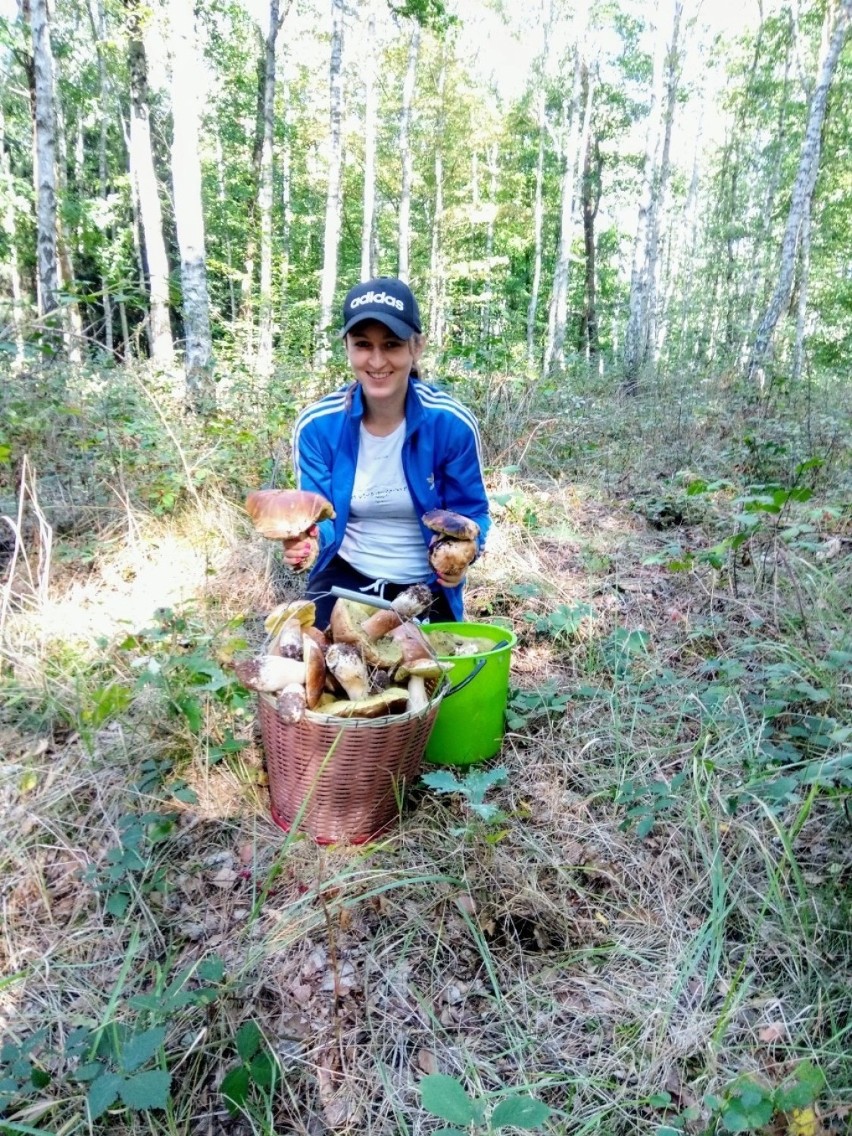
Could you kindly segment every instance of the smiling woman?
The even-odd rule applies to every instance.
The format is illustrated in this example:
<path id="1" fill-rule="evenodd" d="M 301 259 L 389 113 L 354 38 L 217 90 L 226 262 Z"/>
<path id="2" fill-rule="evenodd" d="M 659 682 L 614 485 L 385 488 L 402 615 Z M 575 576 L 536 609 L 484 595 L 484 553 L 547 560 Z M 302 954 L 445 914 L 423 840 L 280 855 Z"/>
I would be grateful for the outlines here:
<path id="1" fill-rule="evenodd" d="M 431 567 L 428 550 L 435 535 L 422 518 L 435 509 L 447 509 L 470 519 L 479 531 L 475 552 L 480 551 L 489 527 L 488 504 L 483 479 L 478 425 L 472 414 L 452 397 L 419 379 L 416 368 L 424 346 L 419 309 L 412 291 L 399 278 L 381 277 L 354 286 L 344 300 L 342 333 L 354 382 L 304 410 L 295 424 L 293 462 L 298 487 L 324 496 L 334 505 L 335 517 L 321 522 L 302 545 L 285 550 L 285 559 L 294 569 L 302 566 L 318 542 L 319 550 L 308 580 L 308 595 L 317 605 L 317 625 L 326 625 L 334 600 L 329 591 L 336 586 L 391 600 L 411 583 L 427 583 L 435 596 L 427 617 L 455 621 L 463 618 L 463 589 L 467 564 L 451 574 Z"/>

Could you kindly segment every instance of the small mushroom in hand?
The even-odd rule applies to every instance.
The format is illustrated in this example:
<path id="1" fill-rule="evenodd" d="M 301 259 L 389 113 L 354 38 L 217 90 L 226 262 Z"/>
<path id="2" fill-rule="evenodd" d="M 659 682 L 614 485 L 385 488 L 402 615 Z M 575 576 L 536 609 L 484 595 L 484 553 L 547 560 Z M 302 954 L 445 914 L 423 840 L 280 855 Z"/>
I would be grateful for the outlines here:
<path id="1" fill-rule="evenodd" d="M 423 514 L 422 522 L 435 533 L 429 545 L 429 561 L 443 585 L 453 587 L 461 583 L 469 566 L 476 557 L 476 541 L 480 530 L 478 524 L 468 517 L 443 509 L 436 509 Z"/>
<path id="2" fill-rule="evenodd" d="M 310 567 L 316 559 L 318 552 L 315 526 L 321 520 L 334 518 L 335 514 L 332 504 L 319 494 L 301 490 L 254 490 L 247 495 L 245 507 L 257 530 L 268 539 L 282 540 L 285 557 L 295 570 L 302 571 Z"/>

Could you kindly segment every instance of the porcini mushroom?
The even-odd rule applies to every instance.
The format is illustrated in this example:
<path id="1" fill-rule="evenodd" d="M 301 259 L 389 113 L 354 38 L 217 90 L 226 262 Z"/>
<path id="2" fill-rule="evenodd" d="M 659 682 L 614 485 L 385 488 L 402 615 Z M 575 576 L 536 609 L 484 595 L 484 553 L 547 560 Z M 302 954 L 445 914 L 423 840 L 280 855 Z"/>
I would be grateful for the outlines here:
<path id="1" fill-rule="evenodd" d="M 276 705 L 279 717 L 287 724 L 296 724 L 303 719 L 306 707 L 306 689 L 304 685 L 299 683 L 287 683 L 278 694 Z"/>
<path id="2" fill-rule="evenodd" d="M 297 659 L 303 659 L 303 631 L 298 619 L 292 617 L 284 621 L 270 646 L 270 653 L 286 658 Z"/>
<path id="3" fill-rule="evenodd" d="M 404 624 L 391 632 L 391 636 L 400 643 L 404 658 L 393 676 L 396 682 L 408 681 L 408 711 L 420 711 L 428 705 L 429 699 L 425 684 L 426 679 L 437 679 L 453 665 L 441 662 L 434 656 L 427 640 L 417 627 L 411 624 Z"/>
<path id="4" fill-rule="evenodd" d="M 379 639 L 404 621 L 412 619 L 430 606 L 434 597 L 427 584 L 414 584 L 399 593 L 391 603 L 391 607 L 378 609 L 361 623 L 362 630 L 370 639 Z"/>
<path id="5" fill-rule="evenodd" d="M 305 674 L 305 666 L 303 662 L 274 655 L 265 655 L 237 663 L 234 668 L 235 673 L 240 682 L 248 688 L 260 692 L 276 692 L 281 690 L 289 683 L 297 683 L 304 684 Z"/>
<path id="6" fill-rule="evenodd" d="M 343 598 L 339 598 L 332 609 L 330 625 L 332 639 L 335 644 L 348 643 L 357 646 L 365 662 L 371 665 L 391 669 L 395 668 L 401 660 L 402 654 L 400 646 L 386 637 L 373 639 L 363 631 L 363 622 L 377 609 Z"/>
<path id="7" fill-rule="evenodd" d="M 281 540 L 286 548 L 292 547 L 308 539 L 310 528 L 321 520 L 334 518 L 335 512 L 330 502 L 319 494 L 301 490 L 254 490 L 248 494 L 245 507 L 257 530 L 268 539 Z M 318 549 L 314 547 L 311 554 L 299 567 L 300 571 L 310 567 L 316 557 Z"/>
<path id="8" fill-rule="evenodd" d="M 443 578 L 453 580 L 461 578 L 467 568 L 476 557 L 476 541 L 480 530 L 478 524 L 470 518 L 445 509 L 434 509 L 421 516 L 423 523 L 435 533 L 429 545 L 429 561 L 434 570 Z"/>
<path id="9" fill-rule="evenodd" d="M 314 709 L 323 694 L 326 675 L 326 667 L 324 651 L 308 633 L 306 629 L 303 635 L 302 649 L 305 668 L 305 690 L 306 704 L 309 709 Z"/>
<path id="10" fill-rule="evenodd" d="M 369 683 L 365 662 L 360 652 L 355 644 L 334 642 L 328 649 L 325 661 L 328 669 L 352 701 L 359 701 L 368 697 Z"/>
<path id="11" fill-rule="evenodd" d="M 391 687 L 385 690 L 361 699 L 353 701 L 338 700 L 321 705 L 318 709 L 323 714 L 341 717 L 378 718 L 405 710 L 408 700 L 408 692 L 402 687 Z"/>

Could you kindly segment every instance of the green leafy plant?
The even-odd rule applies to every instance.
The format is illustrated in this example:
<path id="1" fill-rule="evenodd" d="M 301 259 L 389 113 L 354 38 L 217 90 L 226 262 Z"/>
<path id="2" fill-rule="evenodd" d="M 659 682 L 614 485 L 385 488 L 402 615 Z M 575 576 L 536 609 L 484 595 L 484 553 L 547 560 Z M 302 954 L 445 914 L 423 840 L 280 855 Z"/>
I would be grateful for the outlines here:
<path id="1" fill-rule="evenodd" d="M 510 688 L 506 714 L 506 724 L 509 729 L 519 731 L 535 728 L 563 715 L 571 700 L 571 693 L 558 689 L 556 683 L 552 679 L 540 687 L 529 690 Z"/>
<path id="2" fill-rule="evenodd" d="M 570 640 L 576 635 L 584 621 L 594 615 L 594 608 L 585 602 L 572 606 L 561 604 L 551 611 L 543 614 L 528 612 L 524 613 L 524 619 L 531 624 L 536 634 L 546 636 L 557 642 Z"/>
<path id="3" fill-rule="evenodd" d="M 601 653 L 606 666 L 615 677 L 623 677 L 627 675 L 634 659 L 648 654 L 650 639 L 648 632 L 640 629 L 629 630 L 618 626 L 600 644 Z"/>
<path id="4" fill-rule="evenodd" d="M 459 1127 L 439 1129 L 433 1136 L 464 1136 L 471 1132 L 492 1133 L 502 1128 L 513 1127 L 528 1131 L 540 1127 L 551 1114 L 550 1107 L 532 1096 L 514 1093 L 505 1095 L 490 1109 L 486 1099 L 470 1097 L 457 1079 L 443 1074 L 429 1074 L 420 1081 L 422 1106 L 428 1113 Z"/>
<path id="5" fill-rule="evenodd" d="M 805 1061 L 800 1064 L 789 1078 L 779 1086 L 773 1088 L 749 1076 L 739 1078 L 726 1088 L 721 1095 L 708 1094 L 705 1098 L 705 1103 L 718 1117 L 724 1131 L 735 1133 L 756 1131 L 768 1125 L 776 1113 L 788 1114 L 809 1108 L 817 1100 L 825 1085 L 825 1079 L 821 1070 L 811 1062 Z"/>
<path id="6" fill-rule="evenodd" d="M 175 829 L 177 814 L 152 812 L 139 815 L 131 813 L 119 818 L 118 825 L 120 836 L 118 845 L 110 849 L 103 869 L 93 864 L 86 872 L 83 879 L 93 884 L 96 890 L 106 896 L 106 912 L 119 918 L 127 912 L 136 894 L 147 894 L 164 889 L 166 883 L 164 870 L 153 863 L 151 852 L 154 845 L 169 838 Z"/>
<path id="7" fill-rule="evenodd" d="M 0 1115 L 4 1114 L 8 1108 L 46 1087 L 51 1082 L 51 1074 L 34 1059 L 33 1052 L 44 1042 L 48 1031 L 42 1028 L 20 1043 L 6 1042 L 0 1048 Z"/>
<path id="8" fill-rule="evenodd" d="M 164 1068 L 147 1068 L 158 1054 L 164 1064 L 163 1046 L 166 1030 L 161 1025 L 137 1033 L 121 1023 L 112 1023 L 102 1031 L 94 1047 L 92 1059 L 76 1070 L 76 1080 L 89 1084 L 86 1098 L 92 1120 L 97 1119 L 119 1100 L 128 1108 L 137 1111 L 166 1108 L 171 1084 L 171 1074 Z"/>
<path id="9" fill-rule="evenodd" d="M 679 772 L 670 781 L 658 780 L 642 783 L 631 779 L 625 782 L 617 795 L 615 803 L 628 809 L 622 828 L 635 824 L 637 837 L 643 838 L 649 835 L 660 816 L 674 808 L 679 798 L 679 792 L 686 778 L 686 772 Z"/>
<path id="10" fill-rule="evenodd" d="M 474 770 L 468 773 L 462 778 L 458 778 L 448 769 L 433 770 L 422 775 L 422 780 L 427 786 L 439 792 L 457 794 L 462 797 L 467 808 L 479 819 L 488 823 L 497 823 L 506 817 L 495 804 L 485 801 L 485 795 L 490 789 L 507 781 L 508 771 L 503 767 L 498 767 L 488 771 Z"/>
<path id="11" fill-rule="evenodd" d="M 234 1042 L 241 1061 L 229 1069 L 220 1085 L 220 1091 L 232 1116 L 239 1115 L 245 1108 L 253 1086 L 265 1093 L 269 1094 L 273 1092 L 281 1074 L 280 1067 L 273 1053 L 266 1042 L 260 1029 L 252 1019 L 240 1026 Z"/>

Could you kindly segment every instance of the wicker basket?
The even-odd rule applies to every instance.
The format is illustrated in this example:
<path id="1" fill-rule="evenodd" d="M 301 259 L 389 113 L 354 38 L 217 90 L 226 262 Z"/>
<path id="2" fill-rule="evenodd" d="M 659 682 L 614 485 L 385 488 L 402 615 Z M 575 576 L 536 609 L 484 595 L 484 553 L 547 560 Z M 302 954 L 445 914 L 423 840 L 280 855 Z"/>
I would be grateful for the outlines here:
<path id="1" fill-rule="evenodd" d="M 398 819 L 404 788 L 418 776 L 424 752 L 445 688 L 443 684 L 423 710 L 375 719 L 343 719 L 308 711 L 298 724 L 285 724 L 278 715 L 274 698 L 266 693 L 259 696 L 259 716 L 269 782 L 272 819 L 288 832 L 295 824 L 319 843 L 364 843 Z"/>

